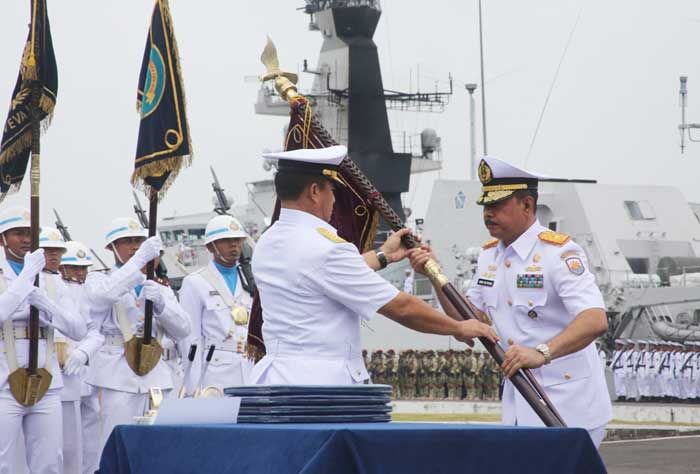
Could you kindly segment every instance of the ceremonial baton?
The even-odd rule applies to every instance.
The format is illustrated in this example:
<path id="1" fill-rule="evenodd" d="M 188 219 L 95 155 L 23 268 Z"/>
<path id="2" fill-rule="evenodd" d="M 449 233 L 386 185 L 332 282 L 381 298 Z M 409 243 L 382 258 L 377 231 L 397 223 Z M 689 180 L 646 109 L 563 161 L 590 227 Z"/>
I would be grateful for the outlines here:
<path id="1" fill-rule="evenodd" d="M 209 348 L 204 365 L 203 365 L 194 395 L 196 399 L 202 392 L 203 385 L 207 371 L 215 350 L 215 345 L 212 344 Z"/>

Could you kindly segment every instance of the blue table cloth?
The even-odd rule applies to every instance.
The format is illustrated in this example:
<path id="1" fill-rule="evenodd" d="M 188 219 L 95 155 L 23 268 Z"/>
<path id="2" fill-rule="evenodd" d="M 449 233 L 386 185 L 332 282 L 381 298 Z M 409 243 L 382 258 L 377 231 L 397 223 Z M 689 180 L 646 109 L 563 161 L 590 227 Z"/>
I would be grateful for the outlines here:
<path id="1" fill-rule="evenodd" d="M 99 473 L 104 474 L 253 473 L 258 474 L 311 473 L 423 473 L 438 474 L 473 473 L 484 474 L 507 473 L 582 473 L 589 474 L 607 472 L 587 432 L 582 429 L 569 429 L 510 427 L 490 425 L 387 423 L 383 424 L 332 424 L 157 426 L 124 425 L 116 427 L 103 450 Z"/>

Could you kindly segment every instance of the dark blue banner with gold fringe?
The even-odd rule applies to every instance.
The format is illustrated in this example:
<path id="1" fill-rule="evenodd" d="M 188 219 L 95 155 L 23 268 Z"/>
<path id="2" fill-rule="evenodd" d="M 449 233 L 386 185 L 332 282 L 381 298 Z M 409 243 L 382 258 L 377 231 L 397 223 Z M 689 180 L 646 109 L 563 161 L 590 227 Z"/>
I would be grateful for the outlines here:
<path id="1" fill-rule="evenodd" d="M 182 167 L 191 164 L 192 151 L 186 109 L 184 89 L 180 67 L 178 50 L 167 0 L 157 0 L 154 8 L 139 79 L 137 102 L 137 108 L 141 118 L 134 172 L 132 176 L 132 182 L 135 186 L 143 188 L 149 196 L 151 190 L 158 192 L 161 198 Z"/>
<path id="2" fill-rule="evenodd" d="M 0 203 L 7 194 L 19 190 L 28 165 L 32 142 L 31 125 L 33 119 L 41 121 L 44 128 L 48 127 L 55 106 L 58 86 L 58 76 L 51 35 L 46 0 L 31 0 L 31 23 L 21 62 L 19 75 L 14 90 L 0 145 Z M 36 118 L 32 117 L 32 107 L 36 107 Z"/>

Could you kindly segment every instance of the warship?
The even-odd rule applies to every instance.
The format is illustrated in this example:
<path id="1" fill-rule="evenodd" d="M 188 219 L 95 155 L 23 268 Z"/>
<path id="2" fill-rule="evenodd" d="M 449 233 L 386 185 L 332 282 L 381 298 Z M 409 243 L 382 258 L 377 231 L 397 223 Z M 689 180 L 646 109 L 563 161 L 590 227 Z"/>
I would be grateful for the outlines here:
<path id="1" fill-rule="evenodd" d="M 435 179 L 425 218 L 408 221 L 409 212 L 401 206 L 401 194 L 407 192 L 410 174 L 435 172 L 441 169 L 441 139 L 434 129 L 412 133 L 390 129 L 387 110 L 408 110 L 422 112 L 442 112 L 452 93 L 452 80 L 445 91 L 407 93 L 384 89 L 376 45 L 372 39 L 382 13 L 378 0 L 306 0 L 303 10 L 309 18 L 309 30 L 319 32 L 323 40 L 316 68 L 311 68 L 305 59 L 303 72 L 313 76 L 313 85 L 307 93 L 315 113 L 338 142 L 347 145 L 352 158 L 376 185 L 394 209 L 434 247 L 448 277 L 463 289 L 471 280 L 482 243 L 490 238 L 482 224 L 481 208 L 475 205 L 481 184 L 473 180 Z M 541 223 L 553 230 L 568 234 L 583 248 L 606 302 L 611 327 L 604 341 L 609 348 L 615 338 L 670 340 L 680 342 L 700 339 L 700 204 L 687 202 L 677 187 L 598 184 L 594 181 L 573 179 L 542 182 L 537 214 Z M 207 221 L 222 210 L 217 199 L 210 212 L 163 218 L 158 227 L 167 249 L 164 258 L 175 286 L 182 277 L 206 264 L 209 258 L 202 239 Z M 447 349 L 462 346 L 450 338 L 423 335 L 409 331 L 384 318 L 375 318 L 362 329 L 366 349 Z M 269 224 L 275 200 L 272 179 L 248 183 L 248 203 L 230 206 L 229 212 L 239 219 L 254 241 Z M 261 85 L 254 109 L 257 114 L 287 116 L 290 108 L 269 85 Z M 411 289 L 415 295 L 437 305 L 429 280 L 416 276 Z M 405 262 L 384 270 L 381 275 L 402 289 L 408 267 Z M 388 230 L 381 227 L 376 241 L 383 241 Z M 264 162 L 265 170 L 272 172 L 277 164 L 273 162 Z"/>

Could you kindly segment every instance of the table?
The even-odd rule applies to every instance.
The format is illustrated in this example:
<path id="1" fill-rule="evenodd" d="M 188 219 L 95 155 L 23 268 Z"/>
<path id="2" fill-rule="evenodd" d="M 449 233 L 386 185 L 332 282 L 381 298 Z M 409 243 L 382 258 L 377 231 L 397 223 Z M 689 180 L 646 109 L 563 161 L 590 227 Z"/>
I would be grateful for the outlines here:
<path id="1" fill-rule="evenodd" d="M 315 473 L 425 473 L 438 474 L 473 473 L 484 474 L 507 473 L 581 473 L 589 474 L 606 472 L 601 458 L 584 429 L 532 428 L 491 425 L 416 423 L 387 423 L 369 424 L 221 425 L 166 426 L 122 425 L 114 429 L 103 452 L 99 472 L 103 474 L 253 473 L 258 474 Z"/>

